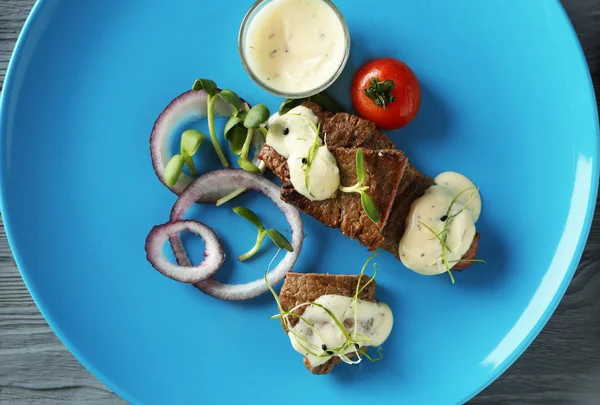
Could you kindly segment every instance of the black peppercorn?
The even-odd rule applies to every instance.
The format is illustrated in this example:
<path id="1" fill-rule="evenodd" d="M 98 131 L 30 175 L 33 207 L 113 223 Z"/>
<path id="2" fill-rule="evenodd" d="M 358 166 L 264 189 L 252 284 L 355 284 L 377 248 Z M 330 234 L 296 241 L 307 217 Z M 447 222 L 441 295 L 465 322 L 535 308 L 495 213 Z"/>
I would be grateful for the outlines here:
<path id="1" fill-rule="evenodd" d="M 440 219 L 443 223 L 445 221 L 449 218 L 448 217 L 447 215 L 443 215 Z"/>
<path id="2" fill-rule="evenodd" d="M 301 164 L 306 164 L 307 163 L 307 159 L 306 158 L 302 158 L 301 162 L 303 163 Z"/>
<path id="3" fill-rule="evenodd" d="M 287 128 L 284 128 L 283 133 L 283 135 L 288 135 L 289 133 L 289 128 L 285 127 Z"/>
<path id="4" fill-rule="evenodd" d="M 324 344 L 322 344 L 322 347 L 321 347 L 323 351 L 327 351 L 327 346 Z"/>
<path id="5" fill-rule="evenodd" d="M 328 350 L 325 352 L 329 355 L 333 355 L 335 353 L 333 351 L 329 350 Z"/>
<path id="6" fill-rule="evenodd" d="M 354 345 L 356 349 L 359 349 L 359 345 L 360 344 L 356 343 Z"/>

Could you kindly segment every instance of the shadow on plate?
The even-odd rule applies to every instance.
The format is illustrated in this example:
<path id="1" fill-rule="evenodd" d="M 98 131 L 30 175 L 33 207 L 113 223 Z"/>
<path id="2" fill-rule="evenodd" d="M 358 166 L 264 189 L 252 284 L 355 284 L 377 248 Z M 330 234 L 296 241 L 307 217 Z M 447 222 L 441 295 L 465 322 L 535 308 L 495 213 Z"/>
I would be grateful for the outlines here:
<path id="1" fill-rule="evenodd" d="M 477 229 L 481 236 L 480 237 L 477 258 L 485 260 L 487 264 L 475 263 L 470 267 L 464 270 L 457 275 L 455 271 L 456 282 L 462 288 L 474 288 L 489 292 L 489 289 L 482 289 L 482 287 L 489 287 L 500 283 L 500 279 L 505 276 L 508 269 L 506 264 L 510 262 L 508 254 L 510 254 L 504 243 L 485 219 L 484 214 L 477 223 Z"/>
<path id="2" fill-rule="evenodd" d="M 452 124 L 452 117 L 447 105 L 438 93 L 437 95 L 426 82 L 421 82 L 420 85 L 422 96 L 420 109 L 414 120 L 404 127 L 390 132 L 390 135 L 395 142 L 397 148 L 403 150 L 411 144 L 415 147 L 419 147 L 418 143 L 414 142 L 404 142 L 405 138 L 411 141 L 422 139 L 441 141 L 445 135 L 449 132 Z M 410 150 L 406 150 L 410 160 Z"/>

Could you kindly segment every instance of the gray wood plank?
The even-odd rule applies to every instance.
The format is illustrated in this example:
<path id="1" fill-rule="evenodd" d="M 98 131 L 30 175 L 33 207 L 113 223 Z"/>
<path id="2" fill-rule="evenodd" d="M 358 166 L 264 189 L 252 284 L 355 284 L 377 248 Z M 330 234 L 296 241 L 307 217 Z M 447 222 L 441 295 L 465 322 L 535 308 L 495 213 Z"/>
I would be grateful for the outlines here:
<path id="1" fill-rule="evenodd" d="M 559 307 L 546 327 L 526 352 L 505 374 L 473 400 L 472 404 L 600 404 L 600 271 L 600 213 L 596 212 L 594 225 L 583 257 L 574 279 Z M 0 219 L 0 404 L 28 405 L 33 404 L 123 404 L 121 400 L 81 366 L 59 341 L 46 323 L 28 294 L 12 258 Z M 596 94 L 600 94 L 600 0 L 562 0 L 572 20 L 584 47 L 593 76 Z M 1 91 L 7 64 L 19 32 L 35 0 L 0 0 L 0 87 Z"/>

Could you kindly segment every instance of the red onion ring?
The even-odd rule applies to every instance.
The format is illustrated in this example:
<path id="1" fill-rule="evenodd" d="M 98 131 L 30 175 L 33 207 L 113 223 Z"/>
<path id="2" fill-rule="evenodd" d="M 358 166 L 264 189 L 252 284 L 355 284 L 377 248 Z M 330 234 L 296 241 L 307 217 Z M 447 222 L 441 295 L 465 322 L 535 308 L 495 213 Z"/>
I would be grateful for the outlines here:
<path id="1" fill-rule="evenodd" d="M 207 226 L 197 221 L 189 220 L 182 220 L 154 226 L 147 237 L 145 247 L 147 260 L 152 264 L 154 268 L 164 275 L 174 280 L 184 283 L 189 283 L 194 284 L 208 279 L 219 270 L 225 260 L 225 256 L 219 239 L 214 231 Z M 179 238 L 178 234 L 184 231 L 189 231 L 201 236 L 205 244 L 205 259 L 197 266 L 192 266 L 188 258 L 188 264 L 184 266 L 179 266 L 172 263 L 166 258 L 163 252 L 163 246 L 167 239 L 175 237 Z M 177 258 L 185 256 L 187 258 L 185 250 L 179 250 L 175 249 L 175 254 Z"/>
<path id="2" fill-rule="evenodd" d="M 182 172 L 176 184 L 172 186 L 167 186 L 164 176 L 164 171 L 167 163 L 173 155 L 169 152 L 168 141 L 174 133 L 176 127 L 183 121 L 207 118 L 208 94 L 203 90 L 198 91 L 190 90 L 174 98 L 158 117 L 154 124 L 150 139 L 150 149 L 153 167 L 156 174 L 160 181 L 174 193 L 179 196 L 191 182 L 196 179 Z M 215 102 L 213 113 L 217 116 L 230 117 L 234 112 L 233 108 L 219 97 Z M 253 141 L 254 155 L 252 160 L 255 165 L 259 164 L 258 156 L 264 144 L 264 136 L 256 131 Z M 251 106 L 241 98 L 242 110 L 249 110 Z"/>
<path id="3" fill-rule="evenodd" d="M 280 199 L 280 187 L 262 176 L 239 169 L 224 169 L 207 173 L 197 179 L 187 187 L 173 206 L 170 218 L 171 222 L 181 221 L 186 212 L 195 202 L 204 203 L 214 203 L 220 198 L 239 188 L 244 188 L 261 192 L 271 199 L 284 214 L 292 230 L 292 242 L 293 252 L 288 252 L 274 269 L 270 271 L 267 277 L 270 284 L 274 285 L 282 280 L 287 272 L 292 269 L 300 253 L 302 247 L 304 236 L 302 219 L 298 210 Z M 212 278 L 193 284 L 205 293 L 219 299 L 228 300 L 245 300 L 255 297 L 269 290 L 265 281 L 262 277 L 254 281 L 243 284 L 226 284 Z M 181 266 L 189 266 L 190 262 L 179 236 L 175 234 L 170 237 L 171 245 Z"/>

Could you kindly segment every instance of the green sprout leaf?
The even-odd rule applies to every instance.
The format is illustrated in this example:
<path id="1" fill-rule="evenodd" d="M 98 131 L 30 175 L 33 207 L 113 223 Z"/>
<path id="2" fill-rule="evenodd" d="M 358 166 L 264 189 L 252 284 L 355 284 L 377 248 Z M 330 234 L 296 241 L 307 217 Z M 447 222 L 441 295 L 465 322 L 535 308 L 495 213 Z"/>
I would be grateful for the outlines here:
<path id="1" fill-rule="evenodd" d="M 238 159 L 238 163 L 241 168 L 246 171 L 254 173 L 262 173 L 260 169 L 253 163 L 245 158 L 241 156 Z"/>
<path id="2" fill-rule="evenodd" d="M 234 154 L 238 155 L 242 152 L 243 146 L 245 142 L 247 134 L 247 130 L 243 126 L 239 125 L 234 125 L 230 128 L 228 130 L 226 125 L 225 133 L 224 138 L 228 141 L 231 150 Z M 239 118 L 237 117 L 232 117 L 228 123 L 228 125 L 231 120 Z"/>
<path id="3" fill-rule="evenodd" d="M 216 94 L 218 96 L 234 108 L 234 116 L 238 116 L 241 106 L 241 101 L 238 95 L 234 92 L 228 89 L 226 89 Z"/>
<path id="4" fill-rule="evenodd" d="M 364 157 L 362 149 L 358 149 L 356 153 L 356 168 L 357 182 L 362 185 L 363 181 L 364 183 L 365 176 Z"/>
<path id="5" fill-rule="evenodd" d="M 303 99 L 285 99 L 281 104 L 279 108 L 279 114 L 282 115 L 286 114 L 288 112 L 295 107 L 300 105 L 303 101 Z"/>
<path id="6" fill-rule="evenodd" d="M 240 206 L 237 206 L 232 209 L 235 213 L 253 224 L 258 230 L 257 237 L 255 244 L 250 251 L 238 257 L 241 262 L 253 256 L 259 249 L 266 235 L 281 249 L 284 249 L 292 252 L 293 248 L 286 238 L 279 232 L 273 229 L 265 230 L 260 220 L 256 214 L 248 208 Z"/>
<path id="7" fill-rule="evenodd" d="M 192 87 L 192 90 L 197 91 L 201 90 L 205 90 L 210 96 L 214 96 L 216 92 L 217 87 L 215 82 L 211 80 L 205 79 L 197 79 L 194 83 Z"/>
<path id="8" fill-rule="evenodd" d="M 170 159 L 165 168 L 165 174 L 164 172 L 165 181 L 168 186 L 172 186 L 176 184 L 182 172 L 184 163 L 184 156 L 177 154 Z"/>
<path id="9" fill-rule="evenodd" d="M 237 206 L 232 209 L 235 213 L 248 221 L 254 225 L 260 230 L 262 230 L 263 226 L 260 220 L 256 214 L 248 208 L 240 206 Z"/>
<path id="10" fill-rule="evenodd" d="M 369 195 L 363 190 L 360 194 L 361 200 L 361 204 L 367 215 L 370 218 L 372 222 L 377 223 L 380 219 L 380 215 L 377 208 Z"/>
<path id="11" fill-rule="evenodd" d="M 281 249 L 288 250 L 286 251 L 293 252 L 293 248 L 289 241 L 280 233 L 274 229 L 270 229 L 266 230 L 267 234 L 274 243 Z"/>
<path id="12" fill-rule="evenodd" d="M 237 115 L 230 117 L 226 124 L 224 128 L 224 134 L 227 139 L 227 135 L 229 131 L 230 131 L 237 126 L 242 127 L 243 127 L 243 123 L 246 115 L 246 113 L 242 111 Z"/>
<path id="13" fill-rule="evenodd" d="M 248 112 L 244 121 L 244 126 L 249 129 L 253 129 L 257 128 L 261 125 L 267 121 L 270 115 L 270 112 L 267 106 L 263 104 L 258 104 L 253 107 Z"/>
<path id="14" fill-rule="evenodd" d="M 354 192 L 360 194 L 361 204 L 364 210 L 371 221 L 375 223 L 379 222 L 380 216 L 378 209 L 371 198 L 367 193 L 369 186 L 363 186 L 366 174 L 364 163 L 364 156 L 361 148 L 356 151 L 356 170 L 357 182 L 354 186 L 346 187 L 340 186 L 340 191 L 348 193 Z"/>
<path id="15" fill-rule="evenodd" d="M 197 130 L 185 130 L 182 135 L 180 148 L 182 156 L 187 156 L 191 157 L 196 153 L 202 143 L 206 138 L 204 134 Z"/>

